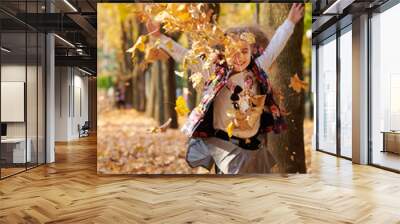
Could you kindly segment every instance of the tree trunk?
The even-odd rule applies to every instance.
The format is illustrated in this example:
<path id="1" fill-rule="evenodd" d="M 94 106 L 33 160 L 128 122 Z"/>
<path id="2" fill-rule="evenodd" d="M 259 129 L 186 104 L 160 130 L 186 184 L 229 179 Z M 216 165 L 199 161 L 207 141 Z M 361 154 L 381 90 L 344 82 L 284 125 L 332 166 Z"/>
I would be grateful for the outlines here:
<path id="1" fill-rule="evenodd" d="M 134 65 L 135 66 L 133 74 L 134 75 L 135 85 L 133 89 L 135 105 L 135 109 L 139 111 L 145 111 L 146 106 L 145 85 L 146 87 L 145 72 L 139 69 L 139 64 L 142 60 L 143 62 L 144 55 L 143 53 L 139 53 L 135 58 Z M 135 38 L 137 38 L 141 33 L 145 33 L 146 31 L 144 24 L 137 22 L 138 32 Z"/>
<path id="2" fill-rule="evenodd" d="M 149 82 L 148 82 L 149 94 L 147 101 L 146 107 L 146 111 L 147 115 L 154 118 L 155 116 L 156 95 L 156 86 L 157 82 L 156 72 L 154 72 L 156 68 L 156 63 L 155 63 L 151 65 L 147 71 L 148 78 Z"/>
<path id="3" fill-rule="evenodd" d="M 191 111 L 192 110 L 196 107 L 197 103 L 197 92 L 195 88 L 194 89 L 192 83 L 188 78 L 187 80 L 187 84 L 189 93 L 188 98 L 188 107 Z M 192 74 L 192 72 L 187 72 L 190 74 Z"/>
<path id="4" fill-rule="evenodd" d="M 131 76 L 133 73 L 133 64 L 130 55 L 126 53 L 126 50 L 130 48 L 132 46 L 133 42 L 133 38 L 131 30 L 133 29 L 132 25 L 132 21 L 129 21 L 128 24 L 124 24 L 124 22 L 121 22 L 121 27 L 122 37 L 121 35 L 122 40 L 121 53 L 123 57 L 124 74 L 122 74 L 124 78 L 127 76 Z M 131 78 L 128 79 L 124 81 L 127 83 L 126 87 L 125 96 L 125 100 L 126 104 L 129 104 L 134 106 L 136 102 L 134 102 L 133 97 L 134 99 L 134 94 L 132 90 L 132 89 L 136 88 L 134 87 L 135 81 Z"/>
<path id="5" fill-rule="evenodd" d="M 269 76 L 271 80 L 272 86 L 275 90 L 280 90 L 284 98 L 280 106 L 285 109 L 290 114 L 285 118 L 289 128 L 281 134 L 268 134 L 268 147 L 277 158 L 279 166 L 283 172 L 296 173 L 294 172 L 306 173 L 304 142 L 304 132 L 303 128 L 304 114 L 304 92 L 298 93 L 289 87 L 291 77 L 297 73 L 301 80 L 303 77 L 302 71 L 303 61 L 301 50 L 302 46 L 303 28 L 303 20 L 296 25 L 296 26 L 293 34 L 286 45 L 284 49 L 274 64 L 270 72 Z M 267 4 L 263 13 L 266 24 L 262 24 L 267 27 L 267 31 L 275 31 L 284 21 L 287 17 L 291 4 Z"/>
<path id="6" fill-rule="evenodd" d="M 167 72 L 166 68 L 165 67 L 161 61 L 157 61 L 153 64 L 155 65 L 154 72 L 151 74 L 154 75 L 156 79 L 156 99 L 155 118 L 158 122 L 160 124 L 164 123 L 166 121 L 165 116 L 165 107 L 163 77 L 163 72 Z"/>
<path id="7" fill-rule="evenodd" d="M 175 68 L 175 64 L 174 60 L 170 57 L 167 61 L 163 62 L 167 64 L 167 71 L 165 71 L 166 77 L 166 96 L 165 98 L 167 103 L 165 104 L 167 108 L 166 109 L 167 117 L 171 118 L 172 120 L 171 125 L 170 123 L 170 128 L 178 128 L 177 115 L 175 110 L 176 94 L 176 89 Z"/>
<path id="8" fill-rule="evenodd" d="M 146 86 L 145 72 L 138 72 L 136 73 L 137 77 L 137 85 L 139 96 L 138 94 L 138 99 L 139 101 L 137 106 L 137 110 L 140 111 L 145 111 L 146 107 Z"/>

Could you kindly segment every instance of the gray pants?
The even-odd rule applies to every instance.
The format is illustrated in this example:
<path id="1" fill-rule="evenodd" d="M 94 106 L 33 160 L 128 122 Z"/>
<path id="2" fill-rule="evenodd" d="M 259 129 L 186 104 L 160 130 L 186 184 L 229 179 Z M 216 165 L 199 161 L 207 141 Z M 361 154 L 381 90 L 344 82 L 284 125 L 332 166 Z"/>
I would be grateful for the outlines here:
<path id="1" fill-rule="evenodd" d="M 190 138 L 187 155 L 187 161 L 191 167 L 201 166 L 210 170 L 214 163 L 218 168 L 222 174 L 254 173 L 269 173 L 271 168 L 276 164 L 275 158 L 272 155 L 267 149 L 264 140 L 260 139 L 262 143 L 260 148 L 257 150 L 247 150 L 242 148 L 231 142 L 214 137 L 202 139 L 200 138 Z"/>

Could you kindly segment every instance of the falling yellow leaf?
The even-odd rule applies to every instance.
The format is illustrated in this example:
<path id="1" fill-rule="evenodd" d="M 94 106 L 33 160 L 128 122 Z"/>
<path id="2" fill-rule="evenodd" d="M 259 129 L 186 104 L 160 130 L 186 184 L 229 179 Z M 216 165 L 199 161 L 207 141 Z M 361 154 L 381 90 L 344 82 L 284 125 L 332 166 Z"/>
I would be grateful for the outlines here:
<path id="1" fill-rule="evenodd" d="M 186 9 L 186 5 L 184 4 L 179 4 L 178 9 L 177 7 L 177 11 L 184 11 Z"/>
<path id="2" fill-rule="evenodd" d="M 240 34 L 240 39 L 241 39 L 249 43 L 250 44 L 256 43 L 255 42 L 255 38 L 254 34 L 249 32 L 245 32 L 245 33 Z"/>
<path id="3" fill-rule="evenodd" d="M 125 52 L 132 53 L 136 50 L 135 49 L 133 46 L 130 48 Z"/>
<path id="4" fill-rule="evenodd" d="M 159 127 L 160 132 L 165 132 L 168 128 L 170 125 L 172 121 L 172 118 L 169 118 L 164 124 Z"/>
<path id="5" fill-rule="evenodd" d="M 182 71 L 175 71 L 175 74 L 180 77 L 184 77 L 184 72 Z"/>
<path id="6" fill-rule="evenodd" d="M 154 47 L 159 48 L 161 43 L 160 39 L 156 39 L 158 40 L 154 41 Z"/>
<path id="7" fill-rule="evenodd" d="M 145 44 L 144 43 L 140 43 L 137 45 L 137 49 L 143 52 L 144 52 L 145 48 Z"/>
<path id="8" fill-rule="evenodd" d="M 159 129 L 158 131 L 158 127 L 153 127 L 147 130 L 149 131 L 147 132 L 152 133 L 158 133 Z"/>
<path id="9" fill-rule="evenodd" d="M 183 14 L 179 14 L 179 18 L 184 21 L 188 21 L 186 20 L 190 19 L 190 14 L 188 13 L 181 13 Z"/>
<path id="10" fill-rule="evenodd" d="M 145 48 L 145 44 L 148 38 L 147 36 L 143 35 L 139 37 L 136 42 L 133 46 L 133 47 L 130 48 L 126 51 L 129 53 L 135 54 L 134 53 L 137 48 L 140 51 L 144 52 Z"/>
<path id="11" fill-rule="evenodd" d="M 166 47 L 171 51 L 173 51 L 173 42 L 172 41 L 168 41 L 166 44 Z"/>
<path id="12" fill-rule="evenodd" d="M 233 109 L 228 109 L 226 112 L 227 117 L 232 118 L 232 119 L 235 118 L 236 111 Z"/>
<path id="13" fill-rule="evenodd" d="M 302 89 L 307 90 L 308 88 L 308 83 L 305 81 L 303 81 L 299 78 L 297 72 L 295 75 L 291 77 L 289 87 L 291 88 L 298 93 L 300 93 Z"/>
<path id="14" fill-rule="evenodd" d="M 230 139 L 232 136 L 234 127 L 234 123 L 232 122 L 230 122 L 226 129 L 226 131 Z"/>
<path id="15" fill-rule="evenodd" d="M 162 11 L 154 17 L 154 21 L 161 22 L 162 22 L 170 18 L 171 16 L 170 14 L 165 11 Z"/>
<path id="16" fill-rule="evenodd" d="M 145 51 L 145 60 L 149 62 L 153 62 L 157 60 L 167 60 L 169 58 L 168 54 L 167 54 L 162 50 L 155 47 L 148 47 Z"/>
<path id="17" fill-rule="evenodd" d="M 178 114 L 178 115 L 182 116 L 186 116 L 190 111 L 188 107 L 187 106 L 185 99 L 184 100 L 183 96 L 179 96 L 176 101 L 176 104 L 175 109 Z"/>
<path id="18" fill-rule="evenodd" d="M 214 80 L 216 78 L 216 74 L 214 73 L 212 73 L 209 78 L 209 80 Z"/>
<path id="19" fill-rule="evenodd" d="M 149 129 L 148 130 L 149 133 L 157 133 L 161 132 L 161 133 L 166 131 L 169 127 L 172 121 L 172 118 L 169 118 L 165 123 L 158 127 L 153 127 Z"/>
<path id="20" fill-rule="evenodd" d="M 203 67 L 201 67 L 205 70 L 207 70 L 211 68 L 212 62 L 208 61 L 206 61 L 203 63 Z"/>
<path id="21" fill-rule="evenodd" d="M 189 79 L 190 79 L 193 85 L 193 88 L 200 89 L 201 89 L 203 85 L 202 86 L 203 82 L 203 76 L 200 72 L 196 72 L 191 75 Z"/>

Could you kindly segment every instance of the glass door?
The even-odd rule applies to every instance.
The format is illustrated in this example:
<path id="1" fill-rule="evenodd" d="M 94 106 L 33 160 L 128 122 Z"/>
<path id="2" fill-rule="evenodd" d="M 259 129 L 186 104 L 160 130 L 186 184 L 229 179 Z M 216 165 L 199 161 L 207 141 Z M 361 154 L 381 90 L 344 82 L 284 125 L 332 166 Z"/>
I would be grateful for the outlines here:
<path id="1" fill-rule="evenodd" d="M 351 25 L 341 31 L 341 35 L 339 39 L 340 53 L 339 61 L 340 63 L 340 108 L 340 156 L 352 158 L 352 34 Z"/>
<path id="2" fill-rule="evenodd" d="M 370 136 L 372 144 L 370 151 L 370 159 L 372 164 L 394 170 L 400 171 L 400 102 L 399 98 L 400 92 L 400 64 L 398 59 L 398 55 L 400 51 L 400 33 L 394 27 L 398 27 L 398 21 L 400 21 L 400 3 L 391 8 L 378 14 L 374 14 L 371 19 L 371 76 L 370 119 L 371 123 L 370 128 Z"/>
<path id="3" fill-rule="evenodd" d="M 318 113 L 317 128 L 317 149 L 323 151 L 334 154 L 336 154 L 337 146 L 336 136 L 337 131 L 336 118 L 336 97 L 337 93 L 336 88 L 336 79 L 337 75 L 336 68 L 336 34 L 319 45 L 317 54 L 318 54 L 317 85 L 317 109 Z"/>

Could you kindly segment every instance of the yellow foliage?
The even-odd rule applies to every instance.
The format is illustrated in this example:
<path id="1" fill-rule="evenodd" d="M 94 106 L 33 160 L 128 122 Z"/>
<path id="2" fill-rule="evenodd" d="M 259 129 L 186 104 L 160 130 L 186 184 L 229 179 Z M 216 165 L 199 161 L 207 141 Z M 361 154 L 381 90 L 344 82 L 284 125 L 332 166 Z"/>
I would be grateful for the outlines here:
<path id="1" fill-rule="evenodd" d="M 172 41 L 168 41 L 166 44 L 166 47 L 170 50 L 172 51 L 173 49 L 173 42 Z"/>
<path id="2" fill-rule="evenodd" d="M 299 79 L 297 72 L 295 75 L 291 77 L 289 87 L 291 88 L 298 93 L 300 93 L 303 88 L 306 91 L 308 88 L 308 83 Z"/>
<path id="3" fill-rule="evenodd" d="M 230 122 L 226 129 L 226 131 L 230 139 L 232 136 L 234 127 L 234 123 L 232 122 Z"/>
<path id="4" fill-rule="evenodd" d="M 129 48 L 127 51 L 127 52 L 132 53 L 133 56 L 136 49 L 137 49 L 142 52 L 146 51 L 145 50 L 146 45 L 145 45 L 148 39 L 149 38 L 145 35 L 141 35 L 143 36 L 140 36 L 136 42 L 133 46 L 134 47 Z"/>
<path id="5" fill-rule="evenodd" d="M 204 82 L 203 77 L 203 75 L 201 73 L 197 72 L 192 74 L 191 75 L 189 78 L 191 81 L 193 85 L 193 87 L 199 90 L 201 90 L 203 87 Z"/>
<path id="6" fill-rule="evenodd" d="M 149 129 L 148 128 L 149 133 L 161 133 L 166 132 L 166 131 L 169 127 L 172 121 L 172 118 L 169 118 L 165 123 L 158 127 L 153 127 Z"/>
<path id="7" fill-rule="evenodd" d="M 184 77 L 184 72 L 182 71 L 175 71 L 175 74 L 180 77 Z"/>
<path id="8" fill-rule="evenodd" d="M 225 35 L 221 27 L 226 28 L 225 24 L 218 24 L 213 22 L 212 14 L 206 4 L 202 3 L 154 3 L 143 5 L 142 13 L 137 13 L 141 19 L 150 19 L 161 24 L 166 33 L 182 32 L 186 34 L 187 38 L 191 40 L 192 45 L 183 58 L 183 62 L 182 66 L 184 70 L 191 68 L 191 66 L 199 63 L 200 58 L 204 60 L 202 66 L 203 71 L 211 68 L 212 64 L 216 63 L 216 55 L 224 54 L 225 60 L 221 64 L 226 61 L 230 67 L 233 63 L 233 56 L 240 51 L 244 44 L 252 44 L 256 41 L 254 33 L 246 32 L 236 36 Z M 136 49 L 143 50 L 151 46 L 156 47 L 160 42 L 148 42 L 139 38 L 134 47 L 129 50 L 133 53 Z M 201 83 L 209 77 L 200 77 L 198 73 L 191 78 L 194 88 L 199 88 Z M 255 4 L 246 4 L 244 10 L 246 13 L 239 15 L 247 17 L 242 19 L 248 19 L 249 12 L 255 12 Z M 234 11 L 229 11 L 229 15 L 238 15 L 239 12 L 243 11 L 242 6 L 240 8 L 236 7 L 227 7 Z M 170 51 L 174 49 L 173 41 L 169 41 L 165 44 L 166 49 Z M 215 48 L 216 45 L 220 46 L 222 45 L 225 50 L 221 52 Z M 148 63 L 152 62 L 144 58 Z M 210 78 L 214 78 L 213 74 Z"/>
<path id="9" fill-rule="evenodd" d="M 192 42 L 192 46 L 191 47 L 183 59 L 183 69 L 187 69 L 194 65 L 199 63 L 199 58 L 206 59 L 202 65 L 202 69 L 206 70 L 210 69 L 212 64 L 216 62 L 217 55 L 224 53 L 227 63 L 231 64 L 233 55 L 240 50 L 239 40 L 245 41 L 249 44 L 253 44 L 255 40 L 254 34 L 248 32 L 234 38 L 229 36 L 225 36 L 223 31 L 218 24 L 212 22 L 211 14 L 205 3 L 185 3 L 181 4 L 171 3 L 166 3 L 162 4 L 146 4 L 144 7 L 144 13 L 147 15 L 140 18 L 145 18 L 152 19 L 162 25 L 164 30 L 168 33 L 172 33 L 177 31 L 185 33 Z M 191 77 L 194 88 L 199 87 L 202 82 L 207 77 L 201 77 L 197 74 Z M 221 52 L 213 47 L 216 45 L 224 45 L 225 49 L 229 49 L 224 52 Z M 171 51 L 173 50 L 173 41 L 166 42 L 166 48 Z"/>
<path id="10" fill-rule="evenodd" d="M 145 51 L 145 60 L 149 62 L 150 63 L 159 60 L 167 60 L 169 58 L 168 54 L 167 54 L 162 50 L 155 47 L 147 47 Z"/>
<path id="11" fill-rule="evenodd" d="M 240 34 L 240 39 L 241 39 L 249 43 L 250 44 L 254 44 L 256 42 L 254 34 L 250 33 L 251 32 L 248 32 Z"/>
<path id="12" fill-rule="evenodd" d="M 185 99 L 184 100 L 183 96 L 179 96 L 176 101 L 176 104 L 175 109 L 178 115 L 182 116 L 186 116 L 190 111 L 188 107 L 187 106 Z"/>

